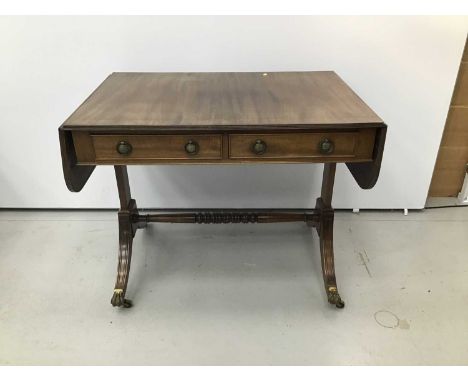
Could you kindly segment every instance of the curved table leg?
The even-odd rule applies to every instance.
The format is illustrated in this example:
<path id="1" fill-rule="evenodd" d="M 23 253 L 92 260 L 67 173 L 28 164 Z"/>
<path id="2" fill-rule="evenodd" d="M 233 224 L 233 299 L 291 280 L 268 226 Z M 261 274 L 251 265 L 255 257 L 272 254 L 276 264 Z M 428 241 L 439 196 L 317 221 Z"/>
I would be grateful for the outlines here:
<path id="1" fill-rule="evenodd" d="M 114 166 L 119 194 L 120 202 L 120 209 L 118 213 L 119 229 L 119 249 L 117 275 L 114 291 L 111 301 L 111 305 L 121 307 L 130 308 L 132 305 L 131 301 L 125 298 L 129 275 L 131 262 L 133 238 L 138 228 L 145 228 L 146 222 L 138 222 L 138 211 L 136 203 L 131 197 L 127 171 L 126 166 Z"/>
<path id="2" fill-rule="evenodd" d="M 131 262 L 133 236 L 130 213 L 126 212 L 119 212 L 119 251 L 118 260 L 117 277 L 111 303 L 114 306 L 119 306 L 127 308 L 131 307 L 132 305 L 131 301 L 125 298 Z"/>
<path id="3" fill-rule="evenodd" d="M 317 229 L 319 234 L 320 240 L 321 263 L 325 289 L 327 294 L 328 302 L 335 305 L 338 308 L 343 308 L 345 305 L 338 292 L 335 271 L 333 245 L 333 219 L 334 221 L 333 211 L 323 211 L 321 215 L 320 224 Z"/>
<path id="4" fill-rule="evenodd" d="M 320 240 L 320 246 L 322 270 L 325 288 L 327 294 L 328 302 L 335 305 L 338 308 L 343 308 L 345 305 L 338 292 L 335 273 L 333 243 L 333 233 L 334 211 L 331 205 L 336 167 L 336 163 L 325 163 L 324 168 L 321 195 L 317 200 L 316 207 L 319 213 L 319 221 L 316 227 Z"/>

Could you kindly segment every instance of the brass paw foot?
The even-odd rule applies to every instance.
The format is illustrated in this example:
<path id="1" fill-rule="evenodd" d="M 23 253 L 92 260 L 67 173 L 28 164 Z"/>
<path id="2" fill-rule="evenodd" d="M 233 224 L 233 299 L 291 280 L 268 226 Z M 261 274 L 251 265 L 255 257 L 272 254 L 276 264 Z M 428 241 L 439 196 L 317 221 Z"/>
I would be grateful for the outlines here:
<path id="1" fill-rule="evenodd" d="M 328 297 L 328 301 L 330 304 L 334 304 L 337 308 L 344 308 L 345 304 L 343 300 L 341 298 L 336 288 L 334 287 L 332 287 L 328 289 L 328 294 L 327 292 Z"/>
<path id="2" fill-rule="evenodd" d="M 121 289 L 115 289 L 114 292 L 113 296 L 111 300 L 111 304 L 118 307 L 129 308 L 133 306 L 132 301 L 124 298 L 123 290 Z"/>

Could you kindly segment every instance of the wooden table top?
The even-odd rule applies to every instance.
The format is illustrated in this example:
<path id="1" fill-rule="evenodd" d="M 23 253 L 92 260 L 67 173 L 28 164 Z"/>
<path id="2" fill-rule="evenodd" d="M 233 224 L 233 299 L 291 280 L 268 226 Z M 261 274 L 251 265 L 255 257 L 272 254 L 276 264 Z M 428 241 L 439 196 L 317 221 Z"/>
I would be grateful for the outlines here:
<path id="1" fill-rule="evenodd" d="M 63 124 L 64 128 L 119 126 L 155 127 L 226 126 L 283 126 L 287 125 L 341 127 L 363 125 L 382 126 L 383 122 L 351 89 L 335 72 L 329 71 L 319 72 L 280 72 L 258 73 L 245 72 L 235 73 L 228 72 L 216 73 L 112 73 L 71 116 Z"/>

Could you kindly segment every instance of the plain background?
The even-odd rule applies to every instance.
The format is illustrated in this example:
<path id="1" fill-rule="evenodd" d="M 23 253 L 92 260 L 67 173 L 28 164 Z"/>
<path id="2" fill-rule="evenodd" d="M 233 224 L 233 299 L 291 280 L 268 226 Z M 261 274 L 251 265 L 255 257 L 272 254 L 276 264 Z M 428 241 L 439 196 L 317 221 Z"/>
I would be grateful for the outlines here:
<path id="1" fill-rule="evenodd" d="M 381 175 L 375 188 L 367 191 L 360 190 L 343 164 L 338 167 L 334 205 L 338 208 L 423 208 L 425 201 L 468 28 L 468 17 L 440 17 L 235 16 L 55 17 L 21 17 L 0 17 L 0 161 L 1 207 L 44 208 L 93 208 L 118 207 L 112 167 L 99 167 L 81 193 L 73 194 L 66 189 L 62 176 L 57 129 L 68 116 L 109 73 L 116 71 L 249 71 L 334 70 L 382 117 L 389 127 Z M 272 165 L 234 166 L 143 166 L 130 168 L 132 191 L 140 207 L 304 207 L 313 206 L 320 187 L 321 165 Z"/>

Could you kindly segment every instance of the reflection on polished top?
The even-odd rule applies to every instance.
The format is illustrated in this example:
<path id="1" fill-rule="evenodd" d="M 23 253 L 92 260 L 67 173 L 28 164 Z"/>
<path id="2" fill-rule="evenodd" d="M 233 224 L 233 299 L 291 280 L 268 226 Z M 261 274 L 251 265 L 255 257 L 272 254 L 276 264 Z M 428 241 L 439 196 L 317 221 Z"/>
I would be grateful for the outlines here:
<path id="1" fill-rule="evenodd" d="M 366 105 L 336 73 L 331 71 L 322 72 L 224 73 L 112 73 L 77 110 L 65 121 L 64 126 L 213 126 L 268 125 L 274 126 L 291 125 L 320 125 L 383 124 L 382 120 Z"/>

